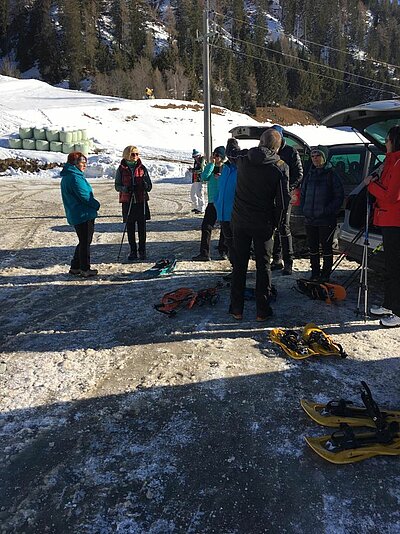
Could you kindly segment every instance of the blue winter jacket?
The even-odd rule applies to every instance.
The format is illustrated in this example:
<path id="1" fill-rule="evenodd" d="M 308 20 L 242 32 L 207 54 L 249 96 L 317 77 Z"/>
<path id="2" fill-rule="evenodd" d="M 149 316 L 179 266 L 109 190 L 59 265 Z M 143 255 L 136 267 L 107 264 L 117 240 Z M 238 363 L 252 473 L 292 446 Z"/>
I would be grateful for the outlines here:
<path id="1" fill-rule="evenodd" d="M 70 225 L 76 225 L 96 218 L 101 204 L 94 198 L 92 188 L 84 176 L 83 172 L 79 170 L 76 166 L 66 163 L 60 174 L 62 178 L 61 183 L 61 193 L 67 220 Z"/>
<path id="2" fill-rule="evenodd" d="M 215 206 L 217 213 L 217 220 L 220 221 L 227 222 L 231 220 L 231 214 L 232 212 L 237 180 L 237 168 L 235 163 L 229 161 L 224 164 L 219 180 L 218 194 L 215 200 Z"/>
<path id="3" fill-rule="evenodd" d="M 313 226 L 328 226 L 335 225 L 337 221 L 337 215 L 342 205 L 344 198 L 344 189 L 341 181 L 338 175 L 334 172 L 331 164 L 327 163 L 321 168 L 312 167 L 306 177 L 303 181 L 301 191 L 301 208 L 305 218 L 305 224 Z"/>

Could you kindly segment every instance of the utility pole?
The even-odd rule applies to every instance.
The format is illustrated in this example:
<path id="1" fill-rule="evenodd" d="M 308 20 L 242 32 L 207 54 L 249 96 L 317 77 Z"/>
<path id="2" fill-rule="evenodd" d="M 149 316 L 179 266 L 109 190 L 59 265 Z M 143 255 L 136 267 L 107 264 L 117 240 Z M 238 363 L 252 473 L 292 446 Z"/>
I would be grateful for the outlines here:
<path id="1" fill-rule="evenodd" d="M 210 57 L 209 34 L 209 24 L 210 4 L 210 0 L 206 0 L 203 18 L 203 94 L 204 116 L 204 155 L 208 160 L 211 156 L 212 145 L 211 120 L 211 106 L 210 83 Z"/>

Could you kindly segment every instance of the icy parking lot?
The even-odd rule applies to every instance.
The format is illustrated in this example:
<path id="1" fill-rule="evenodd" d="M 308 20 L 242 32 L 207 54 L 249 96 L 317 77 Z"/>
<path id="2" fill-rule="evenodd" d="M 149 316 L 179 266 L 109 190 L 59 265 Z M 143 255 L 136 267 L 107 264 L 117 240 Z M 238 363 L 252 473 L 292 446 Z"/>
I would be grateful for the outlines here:
<path id="1" fill-rule="evenodd" d="M 366 379 L 380 405 L 400 408 L 399 368 L 400 329 L 385 330 L 375 321 L 356 318 L 357 283 L 350 288 L 347 300 L 335 306 L 310 300 L 293 289 L 295 279 L 308 271 L 308 260 L 296 259 L 294 276 L 274 276 L 278 297 L 271 322 L 261 325 L 255 322 L 255 302 L 246 302 L 244 322 L 235 322 L 227 313 L 230 288 L 222 288 L 217 306 L 183 310 L 172 320 L 152 309 L 166 291 L 180 287 L 213 287 L 229 269 L 228 261 L 190 262 L 190 258 L 198 252 L 201 218 L 190 213 L 189 186 L 166 179 L 155 184 L 151 198 L 152 219 L 148 226 L 148 262 L 130 264 L 116 261 L 123 226 L 112 180 L 93 180 L 94 193 L 102 204 L 92 248 L 93 266 L 100 270 L 98 279 L 80 280 L 67 274 L 76 239 L 74 231 L 65 223 L 57 179 L 4 179 L 0 183 L 0 224 L 3 237 L 0 252 L 0 400 L 1 457 L 0 532 L 169 533 L 323 533 L 398 532 L 400 528 L 399 501 L 400 458 L 376 458 L 357 464 L 337 467 L 322 460 L 306 447 L 304 436 L 330 433 L 309 420 L 298 405 L 301 397 L 325 402 L 336 396 L 359 400 L 358 383 Z M 299 328 L 313 320 L 341 343 L 350 356 L 346 359 L 323 357 L 299 361 L 289 359 L 267 336 L 272 327 Z M 173 255 L 179 259 L 176 274 L 169 279 L 146 279 L 143 274 L 158 258 Z M 379 302 L 382 280 L 371 272 L 370 299 Z M 343 281 L 356 264 L 343 262 L 335 279 Z M 250 264 L 249 284 L 254 283 L 254 263 Z"/>

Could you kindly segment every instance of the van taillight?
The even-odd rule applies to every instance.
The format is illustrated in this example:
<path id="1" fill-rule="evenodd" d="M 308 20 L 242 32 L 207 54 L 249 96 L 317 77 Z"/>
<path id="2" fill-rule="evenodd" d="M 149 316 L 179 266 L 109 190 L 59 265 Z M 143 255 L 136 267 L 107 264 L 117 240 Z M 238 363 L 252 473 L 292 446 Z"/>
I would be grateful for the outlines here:
<path id="1" fill-rule="evenodd" d="M 301 195 L 300 188 L 296 188 L 298 189 L 294 189 L 291 193 L 291 202 L 292 206 L 299 206 L 300 204 L 300 197 Z"/>

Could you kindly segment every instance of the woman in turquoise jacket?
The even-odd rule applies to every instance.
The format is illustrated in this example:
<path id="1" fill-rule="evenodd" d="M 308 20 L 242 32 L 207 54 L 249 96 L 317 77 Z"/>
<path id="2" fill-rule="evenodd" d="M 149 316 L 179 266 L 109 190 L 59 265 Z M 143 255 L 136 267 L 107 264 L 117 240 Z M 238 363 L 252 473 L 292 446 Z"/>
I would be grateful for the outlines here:
<path id="1" fill-rule="evenodd" d="M 61 194 L 68 223 L 74 227 L 78 237 L 79 242 L 75 250 L 71 263 L 70 274 L 78 275 L 84 277 L 88 277 L 97 275 L 98 270 L 90 268 L 90 246 L 94 231 L 94 222 L 101 204 L 94 198 L 92 188 L 84 176 L 83 172 L 87 164 L 87 158 L 82 152 L 73 152 L 68 155 L 67 162 L 61 172 Z"/>
<path id="2" fill-rule="evenodd" d="M 230 221 L 236 189 L 237 175 L 236 158 L 240 151 L 240 148 L 235 138 L 231 138 L 227 140 L 226 153 L 228 160 L 224 165 L 219 180 L 218 194 L 215 201 L 215 205 L 217 213 L 217 220 L 220 222 L 225 244 L 227 246 L 229 259 L 233 266 L 234 260 L 233 237 Z"/>
<path id="3" fill-rule="evenodd" d="M 217 214 L 214 203 L 218 195 L 218 185 L 224 163 L 227 161 L 224 147 L 221 146 L 214 149 L 211 161 L 205 167 L 201 175 L 201 182 L 207 182 L 208 201 L 203 220 L 201 230 L 202 231 L 200 249 L 200 253 L 191 259 L 195 261 L 210 261 L 210 244 L 212 231 L 217 219 Z M 226 258 L 225 249 L 222 233 L 218 245 L 221 258 Z"/>

